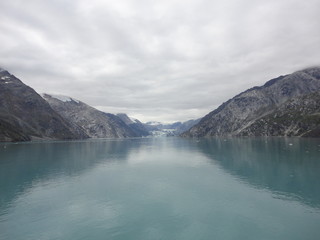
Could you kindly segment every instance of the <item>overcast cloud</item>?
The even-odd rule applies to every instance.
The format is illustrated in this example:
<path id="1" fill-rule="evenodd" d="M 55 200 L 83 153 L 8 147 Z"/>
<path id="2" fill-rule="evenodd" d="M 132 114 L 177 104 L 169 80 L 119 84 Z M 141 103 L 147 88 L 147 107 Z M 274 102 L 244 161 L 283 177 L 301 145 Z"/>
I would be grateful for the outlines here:
<path id="1" fill-rule="evenodd" d="M 272 78 L 311 66 L 320 65 L 320 0 L 271 0 L 267 1 L 253 0 L 90 0 L 27 0 L 1 0 L 0 5 L 0 66 L 8 70 L 37 91 L 71 96 L 107 112 L 124 112 L 143 121 L 155 120 L 164 122 L 181 121 L 202 117 L 236 94 L 251 87 L 262 84 Z"/>

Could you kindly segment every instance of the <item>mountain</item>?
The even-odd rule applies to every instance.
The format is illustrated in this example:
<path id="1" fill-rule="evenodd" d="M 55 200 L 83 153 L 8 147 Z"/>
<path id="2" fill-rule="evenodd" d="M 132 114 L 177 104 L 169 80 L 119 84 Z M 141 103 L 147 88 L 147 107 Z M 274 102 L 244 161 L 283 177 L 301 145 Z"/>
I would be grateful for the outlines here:
<path id="1" fill-rule="evenodd" d="M 66 121 L 50 107 L 50 105 L 38 94 L 33 89 L 26 85 L 20 80 L 4 69 L 0 69 L 0 141 L 27 141 L 35 139 L 72 139 L 87 138 L 87 135 L 75 128 Z"/>
<path id="2" fill-rule="evenodd" d="M 176 132 L 178 134 L 180 134 L 188 130 L 192 127 L 200 122 L 201 118 L 197 119 L 195 119 L 194 121 L 194 119 L 186 121 L 181 123 L 182 124 L 178 126 Z"/>
<path id="3" fill-rule="evenodd" d="M 197 119 L 195 120 L 189 120 L 185 122 L 176 122 L 169 124 L 164 124 L 160 122 L 148 122 L 143 125 L 152 133 L 152 135 L 160 136 L 159 135 L 164 136 L 162 135 L 169 136 L 175 136 L 180 134 L 188 130 L 193 126 L 198 123 L 201 119 Z"/>
<path id="4" fill-rule="evenodd" d="M 66 96 L 43 94 L 43 98 L 49 103 L 51 107 L 65 119 L 72 124 L 80 127 L 89 137 L 94 138 L 118 138 L 133 137 L 137 137 L 137 134 L 126 124 L 118 117 L 114 115 L 109 113 L 105 113 L 94 108 L 82 102 Z"/>
<path id="5" fill-rule="evenodd" d="M 313 137 L 320 136 L 320 92 L 315 92 L 313 93 L 290 99 L 283 104 L 276 108 L 272 113 L 265 116 L 259 119 L 249 126 L 241 131 L 240 135 L 243 136 L 300 136 Z"/>
<path id="6" fill-rule="evenodd" d="M 314 67 L 276 78 L 269 81 L 262 86 L 249 89 L 224 103 L 215 110 L 206 115 L 200 122 L 182 135 L 186 137 L 223 136 L 320 136 L 319 131 L 319 108 L 317 108 L 317 94 L 320 89 L 320 67 Z M 281 120 L 280 116 L 287 118 L 291 120 L 286 119 Z"/>
<path id="7" fill-rule="evenodd" d="M 151 122 L 147 122 L 144 124 L 147 130 L 150 131 L 160 131 L 163 127 L 165 125 L 160 122 L 154 121 L 149 121 Z"/>
<path id="8" fill-rule="evenodd" d="M 144 124 L 140 122 L 140 121 L 136 119 L 132 119 L 128 117 L 125 113 L 119 113 L 115 115 L 118 116 L 123 122 L 129 126 L 136 135 L 136 136 L 141 137 L 150 135 L 149 131 L 147 129 Z"/>
<path id="9" fill-rule="evenodd" d="M 176 126 L 182 124 L 179 122 L 172 124 L 165 124 L 160 122 L 154 121 L 151 122 L 148 122 L 144 124 L 145 128 L 149 131 L 151 135 L 156 137 L 169 136 L 175 136 Z"/>

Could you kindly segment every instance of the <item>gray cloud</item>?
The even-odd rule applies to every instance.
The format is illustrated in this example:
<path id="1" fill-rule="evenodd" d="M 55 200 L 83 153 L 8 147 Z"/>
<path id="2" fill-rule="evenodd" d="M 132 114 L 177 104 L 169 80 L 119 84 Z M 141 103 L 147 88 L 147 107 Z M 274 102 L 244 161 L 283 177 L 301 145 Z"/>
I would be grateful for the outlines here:
<path id="1" fill-rule="evenodd" d="M 303 2 L 297 0 L 269 1 L 245 0 L 241 1 L 235 0 L 216 1 L 204 0 L 153 0 L 122 0 L 118 1 L 104 0 L 54 0 L 50 1 L 32 0 L 27 2 L 20 0 L 0 1 L 1 12 L 0 19 L 0 65 L 13 73 L 39 92 L 59 93 L 71 96 L 108 112 L 125 112 L 144 121 L 152 120 L 167 121 L 185 120 L 201 117 L 241 91 L 256 85 L 261 85 L 269 79 L 320 63 L 320 18 L 318 12 L 320 5 L 318 0 Z"/>

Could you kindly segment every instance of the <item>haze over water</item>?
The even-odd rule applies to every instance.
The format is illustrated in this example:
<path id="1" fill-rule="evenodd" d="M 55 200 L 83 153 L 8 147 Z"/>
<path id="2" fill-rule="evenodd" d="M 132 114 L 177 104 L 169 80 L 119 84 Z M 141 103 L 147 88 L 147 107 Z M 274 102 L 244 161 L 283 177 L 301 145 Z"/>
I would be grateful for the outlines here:
<path id="1" fill-rule="evenodd" d="M 0 240 L 62 239 L 66 240 L 89 239 L 95 240 L 102 239 L 179 239 L 183 240 L 206 239 L 232 239 L 315 240 L 320 239 L 320 139 L 276 138 L 185 139 L 177 138 L 144 138 L 120 140 L 95 140 L 68 142 L 56 142 L 9 144 L 0 144 Z"/>

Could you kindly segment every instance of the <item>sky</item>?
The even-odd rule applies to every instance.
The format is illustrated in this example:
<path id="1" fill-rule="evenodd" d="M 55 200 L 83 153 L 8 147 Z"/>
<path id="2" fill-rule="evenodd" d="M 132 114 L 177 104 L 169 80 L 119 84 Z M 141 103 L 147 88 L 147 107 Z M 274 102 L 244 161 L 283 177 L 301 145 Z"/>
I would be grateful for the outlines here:
<path id="1" fill-rule="evenodd" d="M 125 113 L 144 122 L 151 121 L 171 122 L 188 120 L 202 117 L 235 95 L 251 87 L 262 85 L 270 79 L 308 67 L 320 65 L 320 0 L 298 0 L 158 0 L 27 0 L 0 0 L 0 66 L 9 71 L 38 92 L 65 95 L 78 99 L 105 112 L 118 113 Z"/>

